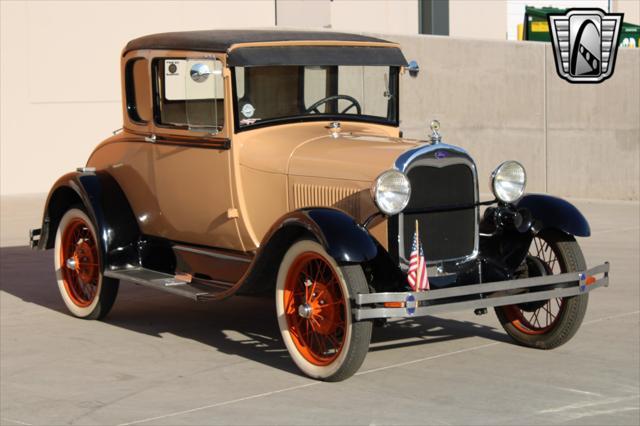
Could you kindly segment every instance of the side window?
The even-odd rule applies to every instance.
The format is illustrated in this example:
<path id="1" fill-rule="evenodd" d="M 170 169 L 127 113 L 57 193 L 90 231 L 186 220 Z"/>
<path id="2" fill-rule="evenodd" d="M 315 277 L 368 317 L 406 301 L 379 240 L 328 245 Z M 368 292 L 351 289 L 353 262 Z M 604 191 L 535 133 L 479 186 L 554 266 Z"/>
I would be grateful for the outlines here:
<path id="1" fill-rule="evenodd" d="M 145 123 L 151 120 L 151 106 L 150 85 L 148 60 L 143 58 L 136 58 L 127 62 L 125 69 L 125 89 L 126 93 L 127 109 L 130 119 L 135 122 L 141 123 Z"/>
<path id="2" fill-rule="evenodd" d="M 214 133 L 220 132 L 224 125 L 224 90 L 221 61 L 209 58 L 197 59 L 166 58 L 155 61 L 156 90 L 155 103 L 155 116 L 158 124 Z"/>

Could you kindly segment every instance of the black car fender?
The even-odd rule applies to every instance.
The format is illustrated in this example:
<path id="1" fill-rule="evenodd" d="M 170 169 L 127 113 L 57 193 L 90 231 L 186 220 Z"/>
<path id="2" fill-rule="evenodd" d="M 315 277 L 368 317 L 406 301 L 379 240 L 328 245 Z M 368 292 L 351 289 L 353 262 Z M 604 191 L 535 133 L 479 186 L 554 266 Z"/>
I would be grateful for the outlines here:
<path id="1" fill-rule="evenodd" d="M 54 247 L 56 231 L 62 217 L 68 209 L 78 204 L 82 204 L 95 225 L 103 262 L 103 267 L 109 266 L 120 267 L 137 261 L 138 257 L 136 248 L 140 233 L 139 227 L 128 201 L 124 193 L 115 179 L 105 171 L 86 172 L 79 171 L 66 174 L 57 180 L 50 191 L 44 209 L 42 229 L 42 235 L 38 244 L 38 249 L 49 249 Z"/>
<path id="2" fill-rule="evenodd" d="M 517 202 L 516 206 L 518 209 L 523 208 L 530 211 L 535 223 L 534 227 L 540 230 L 547 228 L 555 228 L 573 236 L 584 237 L 589 237 L 591 233 L 589 224 L 587 220 L 584 216 L 574 205 L 563 199 L 543 194 L 526 194 Z"/>
<path id="3" fill-rule="evenodd" d="M 492 272 L 494 280 L 507 279 L 511 276 L 526 258 L 532 240 L 535 234 L 545 229 L 553 228 L 574 236 L 586 237 L 590 235 L 590 228 L 586 219 L 578 209 L 570 203 L 560 198 L 542 194 L 527 194 L 513 205 L 505 205 L 493 208 L 487 209 L 481 223 L 480 252 L 487 265 L 486 269 Z"/>
<path id="4" fill-rule="evenodd" d="M 376 257 L 378 248 L 375 241 L 364 227 L 357 223 L 355 219 L 346 213 L 337 209 L 321 207 L 317 208 L 307 208 L 294 211 L 283 216 L 273 225 L 263 240 L 265 245 L 269 244 L 276 234 L 289 227 L 295 227 L 304 230 L 315 238 L 338 264 L 362 263 L 371 260 Z"/>
<path id="5" fill-rule="evenodd" d="M 266 293 L 273 287 L 280 263 L 288 248 L 296 241 L 302 238 L 312 238 L 319 242 L 330 256 L 340 265 L 353 264 L 362 264 L 376 259 L 379 253 L 379 245 L 369 232 L 352 217 L 343 211 L 332 208 L 318 207 L 300 209 L 286 214 L 279 218 L 264 236 L 251 266 L 242 281 L 240 293 L 245 294 Z"/>

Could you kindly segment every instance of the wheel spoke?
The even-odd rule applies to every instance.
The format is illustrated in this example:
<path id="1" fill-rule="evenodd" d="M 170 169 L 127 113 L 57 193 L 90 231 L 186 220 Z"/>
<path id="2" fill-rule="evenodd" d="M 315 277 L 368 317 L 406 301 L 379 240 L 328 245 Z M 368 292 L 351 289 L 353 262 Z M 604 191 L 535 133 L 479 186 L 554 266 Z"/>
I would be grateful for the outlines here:
<path id="1" fill-rule="evenodd" d="M 338 277 L 328 260 L 314 252 L 305 252 L 292 262 L 285 284 L 285 313 L 293 342 L 303 357 L 315 365 L 328 365 L 336 358 L 342 349 L 346 338 L 344 306 L 346 305 Z M 304 309 L 311 308 L 308 318 L 300 307 L 306 304 L 310 305 Z"/>

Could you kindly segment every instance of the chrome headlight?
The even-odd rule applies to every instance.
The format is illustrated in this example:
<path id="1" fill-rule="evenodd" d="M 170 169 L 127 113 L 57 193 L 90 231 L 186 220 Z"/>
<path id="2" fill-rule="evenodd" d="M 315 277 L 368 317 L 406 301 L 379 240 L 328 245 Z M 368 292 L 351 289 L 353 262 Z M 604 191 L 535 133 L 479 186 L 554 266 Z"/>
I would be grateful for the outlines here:
<path id="1" fill-rule="evenodd" d="M 393 215 L 401 212 L 407 205 L 409 201 L 411 192 L 411 186 L 409 181 L 405 174 L 396 170 L 387 170 L 376 179 L 372 188 L 372 195 L 377 206 L 385 215 Z"/>
<path id="2" fill-rule="evenodd" d="M 507 203 L 512 203 L 518 200 L 524 193 L 526 185 L 526 173 L 524 167 L 519 163 L 515 161 L 506 161 L 499 165 L 491 175 L 491 190 L 498 200 Z"/>

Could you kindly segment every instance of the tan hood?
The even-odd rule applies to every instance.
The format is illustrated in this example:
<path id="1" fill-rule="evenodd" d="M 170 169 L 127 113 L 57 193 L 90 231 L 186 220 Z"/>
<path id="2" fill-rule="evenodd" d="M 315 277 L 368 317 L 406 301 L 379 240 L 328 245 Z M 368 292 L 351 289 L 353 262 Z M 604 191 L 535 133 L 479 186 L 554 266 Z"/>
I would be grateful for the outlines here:
<path id="1" fill-rule="evenodd" d="M 289 164 L 289 174 L 297 176 L 320 177 L 361 181 L 373 181 L 381 172 L 394 167 L 395 161 L 403 152 L 416 146 L 416 143 L 409 142 L 394 138 L 373 136 L 369 135 L 349 134 L 335 138 L 328 136 L 313 140 L 298 147 L 294 152 Z"/>
<path id="2" fill-rule="evenodd" d="M 387 133 L 396 129 L 373 126 L 345 123 L 338 137 L 333 138 L 324 123 L 316 122 L 284 126 L 275 126 L 263 132 L 257 132 L 242 145 L 241 164 L 258 170 L 300 176 L 328 178 L 371 182 L 383 171 L 393 167 L 396 159 L 404 152 L 419 145 L 417 141 L 400 139 Z M 271 134 L 274 129 L 278 127 L 278 133 Z"/>

